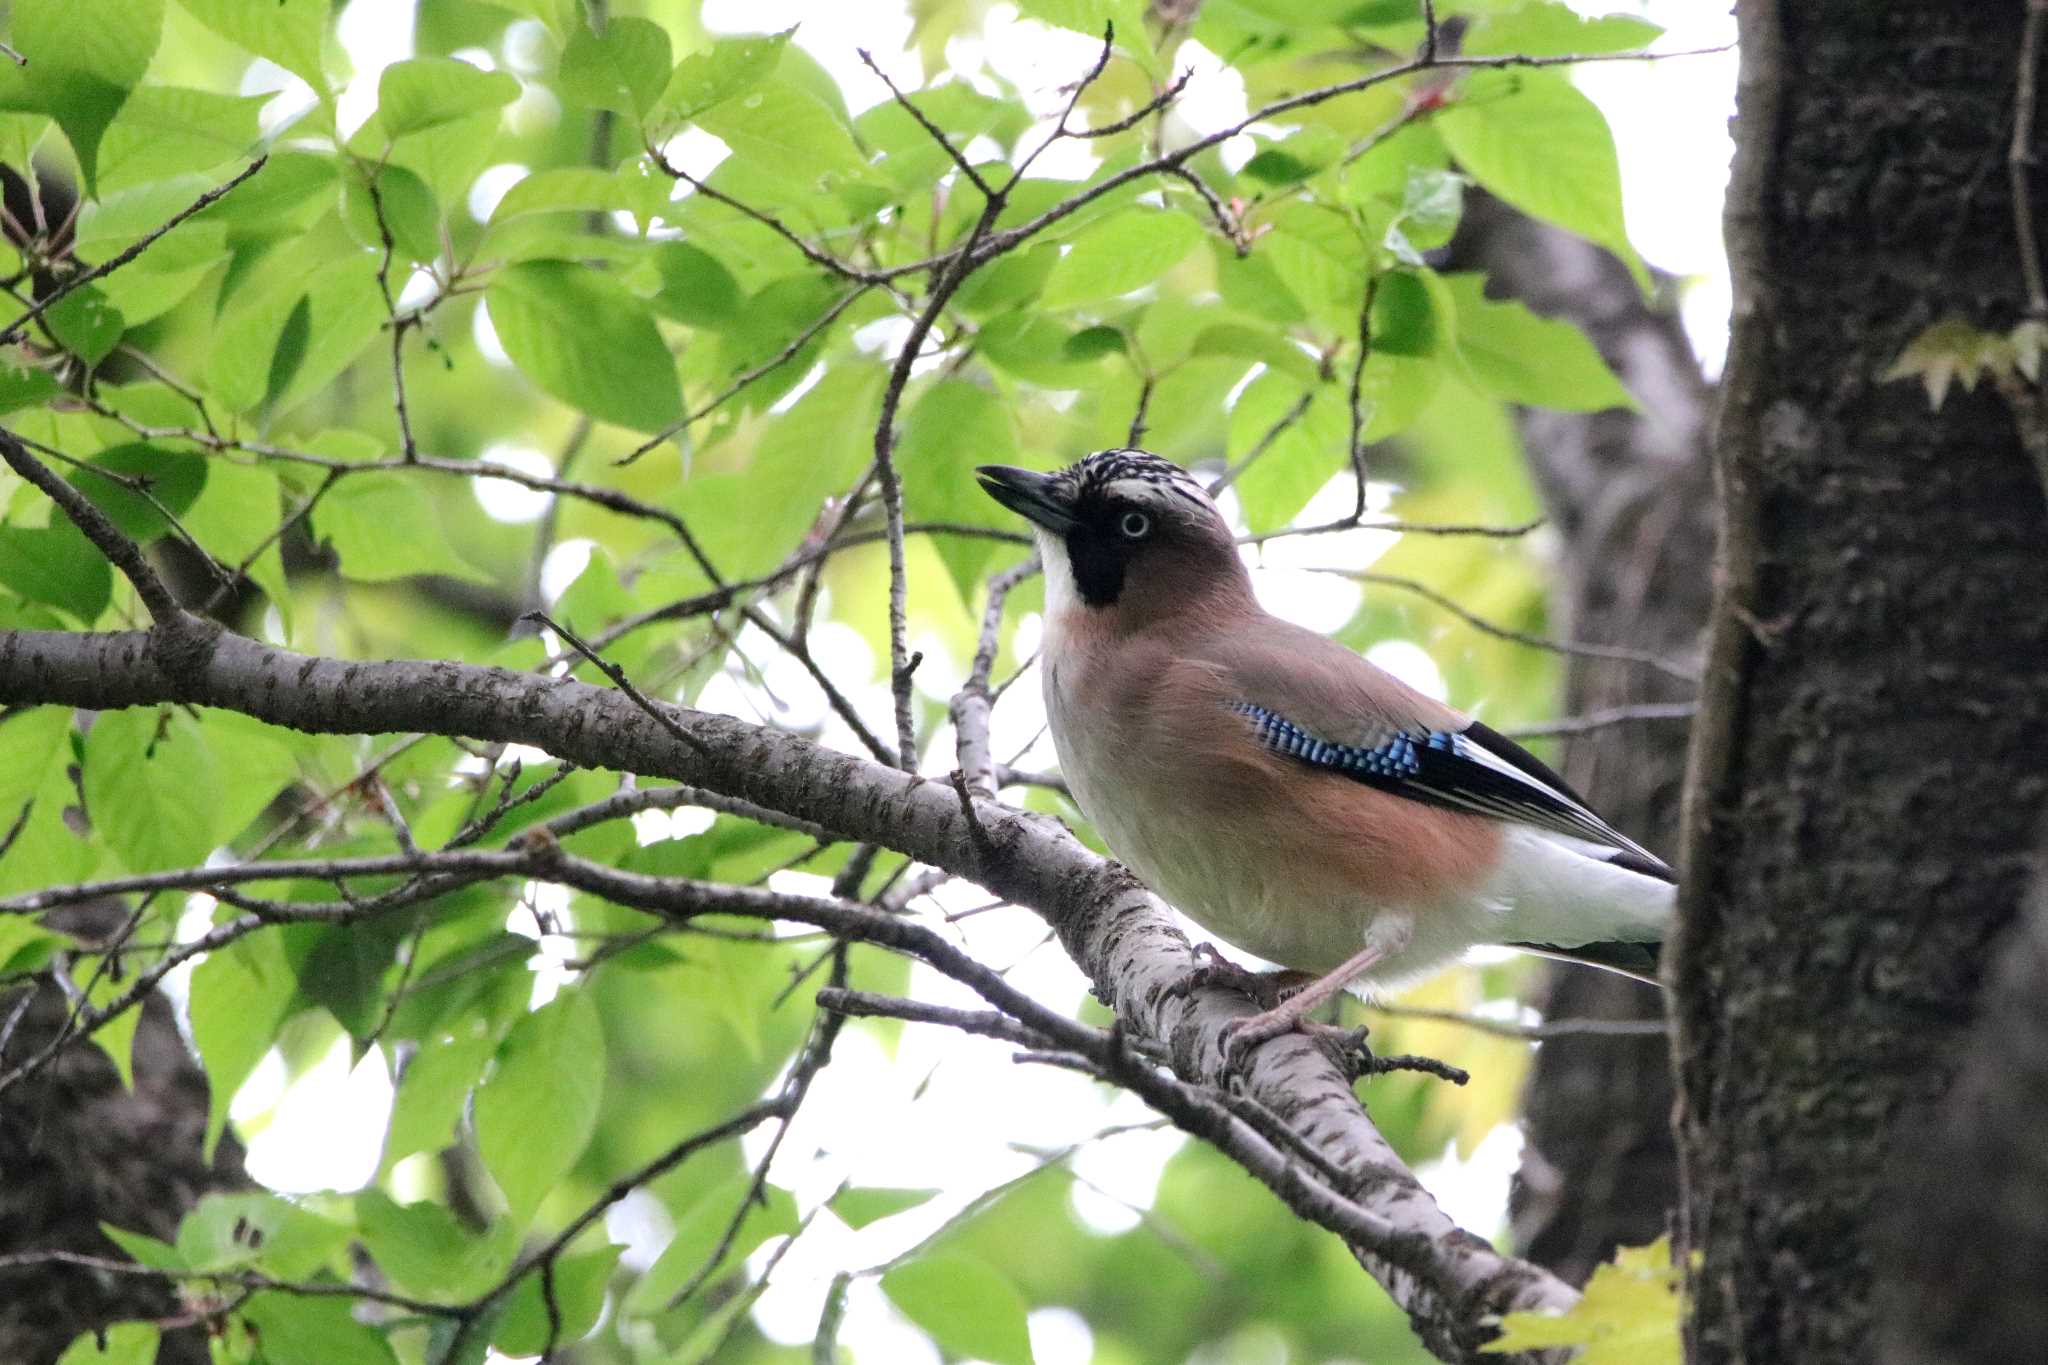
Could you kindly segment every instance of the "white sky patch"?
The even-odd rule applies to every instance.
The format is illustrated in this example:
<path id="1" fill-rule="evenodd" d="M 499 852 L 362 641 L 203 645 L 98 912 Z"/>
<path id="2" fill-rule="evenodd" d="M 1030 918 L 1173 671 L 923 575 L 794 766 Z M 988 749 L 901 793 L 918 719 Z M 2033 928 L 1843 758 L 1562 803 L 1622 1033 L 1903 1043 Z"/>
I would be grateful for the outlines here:
<path id="1" fill-rule="evenodd" d="M 541 594 L 551 603 L 557 600 L 585 570 L 595 548 L 595 542 L 585 538 L 574 538 L 560 543 L 552 547 L 543 561 L 539 577 Z"/>
<path id="2" fill-rule="evenodd" d="M 1733 147 L 1729 131 L 1738 58 L 1730 52 L 1657 61 L 1588 63 L 1576 69 L 1573 80 L 1603 110 L 1613 131 L 1620 165 L 1625 216 L 1631 240 L 1651 263 L 1686 278 L 1681 307 L 1682 320 L 1709 377 L 1718 375 L 1725 354 L 1730 294 L 1720 215 Z M 1677 52 L 1732 43 L 1737 35 L 1734 17 L 1725 6 L 1703 5 L 1693 0 L 1643 0 L 1639 12 L 1667 30 L 1652 50 Z M 1573 0 L 1575 8 L 1592 15 L 1614 9 L 1606 0 Z"/>
<path id="3" fill-rule="evenodd" d="M 1372 646 L 1365 654 L 1367 660 L 1428 696 L 1441 701 L 1447 697 L 1447 686 L 1440 668 L 1428 651 L 1412 641 L 1395 639 L 1383 641 Z"/>
<path id="4" fill-rule="evenodd" d="M 502 478 L 485 477 L 469 480 L 472 492 L 483 511 L 495 521 L 512 524 L 525 524 L 541 518 L 554 497 L 554 493 Z M 481 452 L 481 460 L 539 478 L 553 478 L 555 471 L 551 459 L 539 450 L 529 446 L 500 443 L 491 445 Z"/>
<path id="5" fill-rule="evenodd" d="M 238 92 L 244 95 L 273 94 L 274 98 L 259 110 L 258 123 L 260 135 L 268 139 L 316 107 L 319 99 L 306 81 L 267 59 L 258 59 L 243 71 Z"/>
<path id="6" fill-rule="evenodd" d="M 549 65 L 555 45 L 544 24 L 533 18 L 521 18 L 509 25 L 504 32 L 500 48 L 506 65 L 514 73 L 525 76 L 537 75 Z"/>
<path id="7" fill-rule="evenodd" d="M 914 90 L 924 82 L 917 54 L 905 50 L 911 38 L 911 20 L 906 7 L 899 3 L 819 3 L 815 0 L 705 0 L 701 13 L 703 25 L 714 34 L 769 33 L 795 27 L 794 41 L 830 72 L 854 115 L 891 98 L 886 86 L 861 61 L 857 49 L 866 48 L 877 63 L 902 90 Z"/>
<path id="8" fill-rule="evenodd" d="M 505 195 L 516 185 L 530 174 L 529 167 L 518 163 L 501 163 L 483 169 L 473 182 L 467 198 L 467 209 L 474 220 L 480 223 L 488 222 Z"/>
<path id="9" fill-rule="evenodd" d="M 415 266 L 406 279 L 395 301 L 397 309 L 402 312 L 422 308 L 440 292 L 440 282 L 431 269 L 424 266 Z"/>
<path id="10" fill-rule="evenodd" d="M 491 365 L 509 369 L 513 362 L 503 347 L 489 314 L 488 300 L 480 301 L 473 315 L 472 329 L 474 342 L 481 356 Z"/>
<path id="11" fill-rule="evenodd" d="M 1032 1311 L 1026 1318 L 1034 1365 L 1088 1365 L 1094 1358 L 1094 1340 L 1092 1331 L 1083 1317 L 1071 1309 L 1052 1307 Z"/>
<path id="12" fill-rule="evenodd" d="M 338 1037 L 326 1055 L 282 1095 L 267 1124 L 248 1141 L 245 1165 L 251 1177 L 269 1188 L 285 1193 L 359 1189 L 375 1175 L 392 1103 L 393 1087 L 382 1049 L 373 1045 L 351 1069 L 349 1038 Z"/>
<path id="13" fill-rule="evenodd" d="M 551 130 L 561 121 L 562 105 L 552 90 L 536 82 L 522 82 L 521 94 L 503 109 L 502 117 L 507 128 L 517 136 L 531 136 Z"/>
<path id="14" fill-rule="evenodd" d="M 337 128 L 346 141 L 376 110 L 379 77 L 386 66 L 413 57 L 416 0 L 352 0 L 337 22 L 337 39 L 349 58 L 354 73 L 337 100 Z"/>
<path id="15" fill-rule="evenodd" d="M 1459 1160 L 1454 1144 L 1447 1144 L 1444 1154 L 1436 1160 L 1417 1165 L 1416 1178 L 1458 1225 L 1484 1238 L 1494 1232 L 1504 1217 L 1511 1180 L 1520 1163 L 1525 1137 L 1518 1125 L 1502 1124 L 1493 1128 L 1479 1143 L 1468 1160 Z"/>
<path id="16" fill-rule="evenodd" d="M 663 159 L 677 170 L 698 180 L 707 178 L 730 153 L 730 148 L 723 140 L 704 130 L 693 126 L 684 130 L 668 140 L 662 147 Z M 679 198 L 693 192 L 688 185 L 679 180 L 672 197 Z"/>

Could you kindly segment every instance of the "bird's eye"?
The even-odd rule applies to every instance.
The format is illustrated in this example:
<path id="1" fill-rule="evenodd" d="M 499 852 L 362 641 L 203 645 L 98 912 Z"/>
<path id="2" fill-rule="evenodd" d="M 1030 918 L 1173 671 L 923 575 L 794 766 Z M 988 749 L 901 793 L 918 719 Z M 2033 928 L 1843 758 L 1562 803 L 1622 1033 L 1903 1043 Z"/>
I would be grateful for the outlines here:
<path id="1" fill-rule="evenodd" d="M 1123 514 L 1118 523 L 1122 535 L 1131 540 L 1143 539 L 1152 528 L 1151 518 L 1145 513 L 1133 510 Z"/>

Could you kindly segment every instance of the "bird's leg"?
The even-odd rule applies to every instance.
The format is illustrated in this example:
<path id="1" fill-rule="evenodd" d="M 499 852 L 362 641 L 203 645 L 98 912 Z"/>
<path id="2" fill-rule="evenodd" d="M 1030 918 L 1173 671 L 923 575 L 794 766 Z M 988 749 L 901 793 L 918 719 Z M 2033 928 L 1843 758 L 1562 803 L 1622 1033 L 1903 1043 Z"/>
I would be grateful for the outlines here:
<path id="1" fill-rule="evenodd" d="M 1211 943 L 1205 941 L 1195 946 L 1194 952 L 1205 961 L 1173 985 L 1170 994 L 1180 997 L 1206 987 L 1216 986 L 1237 991 L 1249 997 L 1265 1009 L 1273 1008 L 1289 994 L 1312 983 L 1313 978 L 1305 973 L 1283 970 L 1267 972 L 1255 971 L 1233 962 Z"/>
<path id="2" fill-rule="evenodd" d="M 1404 915 L 1381 915 L 1367 930 L 1365 947 L 1334 969 L 1260 1014 L 1233 1021 L 1223 1031 L 1222 1042 L 1226 1056 L 1233 1059 L 1251 1047 L 1290 1032 L 1329 1034 L 1332 1028 L 1304 1023 L 1308 1014 L 1332 998 L 1367 970 L 1407 947 L 1412 937 L 1412 922 Z M 1337 1034 L 1356 1031 L 1334 1030 Z"/>

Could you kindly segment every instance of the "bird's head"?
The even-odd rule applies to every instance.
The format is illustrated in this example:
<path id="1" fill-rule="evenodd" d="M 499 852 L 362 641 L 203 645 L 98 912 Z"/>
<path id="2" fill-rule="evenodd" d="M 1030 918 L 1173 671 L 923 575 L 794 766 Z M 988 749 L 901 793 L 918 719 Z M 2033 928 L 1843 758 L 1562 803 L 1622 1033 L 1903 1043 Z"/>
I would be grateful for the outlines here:
<path id="1" fill-rule="evenodd" d="M 1114 449 L 1096 453 L 1063 470 L 1045 474 L 1007 466 L 983 466 L 976 470 L 982 486 L 994 499 L 1031 521 L 1047 577 L 1047 606 L 1053 612 L 1083 608 L 1112 617 L 1132 630 L 1219 593 L 1250 598 L 1249 583 L 1227 522 L 1199 482 L 1180 466 L 1139 449 Z"/>

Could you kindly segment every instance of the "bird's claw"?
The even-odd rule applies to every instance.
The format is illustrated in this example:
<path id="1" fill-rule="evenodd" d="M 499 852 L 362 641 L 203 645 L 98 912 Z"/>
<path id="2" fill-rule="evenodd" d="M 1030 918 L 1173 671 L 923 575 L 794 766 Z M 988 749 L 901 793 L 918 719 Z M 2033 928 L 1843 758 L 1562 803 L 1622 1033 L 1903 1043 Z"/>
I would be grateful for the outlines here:
<path id="1" fill-rule="evenodd" d="M 1310 979 L 1301 973 L 1283 970 L 1268 972 L 1255 971 L 1231 961 L 1212 944 L 1205 941 L 1195 946 L 1195 953 L 1206 960 L 1169 987 L 1169 995 L 1179 999 L 1206 987 L 1222 987 L 1247 996 L 1269 1012 Z"/>
<path id="2" fill-rule="evenodd" d="M 1366 1043 L 1368 1030 L 1365 1026 L 1347 1027 L 1304 1018 L 1303 1013 L 1284 1003 L 1256 1015 L 1234 1019 L 1224 1026 L 1220 1039 L 1226 1061 L 1234 1066 L 1260 1044 L 1290 1033 L 1300 1034 L 1333 1052 L 1340 1065 L 1354 1067 L 1360 1058 L 1370 1060 L 1372 1055 Z"/>

